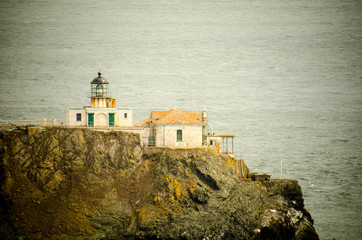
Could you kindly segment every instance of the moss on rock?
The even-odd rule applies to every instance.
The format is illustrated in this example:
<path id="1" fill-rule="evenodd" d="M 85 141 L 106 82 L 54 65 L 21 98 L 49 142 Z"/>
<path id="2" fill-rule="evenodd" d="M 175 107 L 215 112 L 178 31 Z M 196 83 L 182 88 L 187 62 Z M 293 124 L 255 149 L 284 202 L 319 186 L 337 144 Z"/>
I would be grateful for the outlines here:
<path id="1" fill-rule="evenodd" d="M 184 149 L 162 149 L 152 152 L 140 147 L 139 135 L 122 132 L 97 132 L 87 129 L 47 128 L 45 130 L 31 135 L 21 131 L 0 132 L 1 209 L 0 214 L 0 237 L 7 238 L 49 239 L 233 239 L 318 239 L 311 216 L 304 207 L 301 189 L 296 180 L 274 180 L 264 183 L 239 180 L 235 160 L 227 156 L 217 154 L 206 148 Z"/>

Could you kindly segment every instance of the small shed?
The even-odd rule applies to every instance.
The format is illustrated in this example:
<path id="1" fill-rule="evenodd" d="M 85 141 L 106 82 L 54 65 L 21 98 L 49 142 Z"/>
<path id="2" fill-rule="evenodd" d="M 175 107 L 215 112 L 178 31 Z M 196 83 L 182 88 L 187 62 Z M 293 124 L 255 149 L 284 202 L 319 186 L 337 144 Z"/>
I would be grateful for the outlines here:
<path id="1" fill-rule="evenodd" d="M 251 173 L 253 174 L 249 174 L 249 177 L 254 181 L 262 181 L 260 182 L 266 181 L 270 181 L 271 175 L 272 174 L 266 173 Z"/>
<path id="2" fill-rule="evenodd" d="M 234 139 L 235 135 L 231 134 L 219 134 L 217 135 L 213 134 L 209 134 L 207 137 L 207 146 L 211 148 L 217 152 L 220 153 L 232 155 L 234 154 Z"/>

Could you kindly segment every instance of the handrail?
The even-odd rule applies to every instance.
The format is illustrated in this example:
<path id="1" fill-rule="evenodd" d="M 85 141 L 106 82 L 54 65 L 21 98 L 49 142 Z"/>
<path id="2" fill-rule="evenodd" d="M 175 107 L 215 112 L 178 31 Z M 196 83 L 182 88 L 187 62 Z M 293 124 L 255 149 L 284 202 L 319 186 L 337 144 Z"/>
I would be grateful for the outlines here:
<path id="1" fill-rule="evenodd" d="M 27 119 L 19 120 L 6 120 L 0 119 L 0 126 L 57 126 L 58 124 L 56 119 L 55 118 L 49 119 L 44 118 L 40 120 L 31 120 Z"/>

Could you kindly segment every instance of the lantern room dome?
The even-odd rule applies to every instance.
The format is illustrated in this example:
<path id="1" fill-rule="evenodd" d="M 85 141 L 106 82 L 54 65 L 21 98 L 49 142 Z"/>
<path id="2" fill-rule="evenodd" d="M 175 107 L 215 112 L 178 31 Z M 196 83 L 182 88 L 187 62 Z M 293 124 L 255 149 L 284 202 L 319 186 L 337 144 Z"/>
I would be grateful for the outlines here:
<path id="1" fill-rule="evenodd" d="M 94 78 L 92 82 L 90 83 L 93 84 L 109 84 L 109 83 L 106 79 L 101 76 L 102 73 L 100 72 L 98 72 L 98 77 Z"/>

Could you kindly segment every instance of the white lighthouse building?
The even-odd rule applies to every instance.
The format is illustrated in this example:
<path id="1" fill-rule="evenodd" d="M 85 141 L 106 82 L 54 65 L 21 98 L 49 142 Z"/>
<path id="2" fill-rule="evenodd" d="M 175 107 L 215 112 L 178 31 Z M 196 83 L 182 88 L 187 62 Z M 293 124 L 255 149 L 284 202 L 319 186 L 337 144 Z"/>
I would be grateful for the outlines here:
<path id="1" fill-rule="evenodd" d="M 133 125 L 132 114 L 132 110 L 126 109 L 116 109 L 116 100 L 108 95 L 109 94 L 108 87 L 109 83 L 106 79 L 101 76 L 101 72 L 98 72 L 98 77 L 94 78 L 91 84 L 91 90 L 90 95 L 91 101 L 91 105 L 76 109 L 67 109 L 66 115 L 68 127 L 69 126 L 112 127 L 129 127 Z"/>

